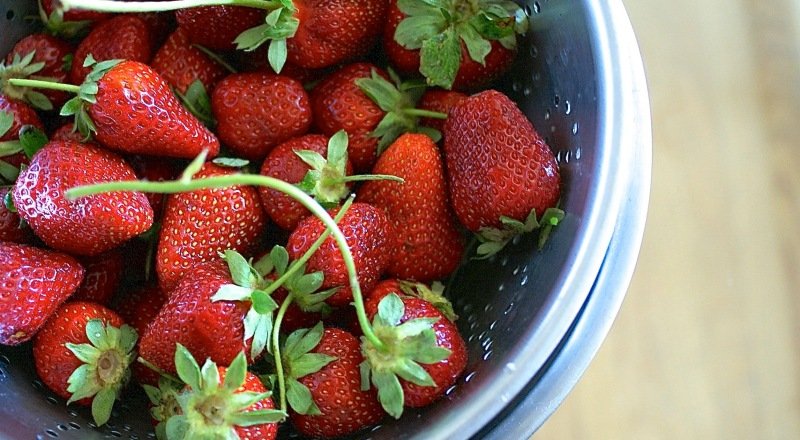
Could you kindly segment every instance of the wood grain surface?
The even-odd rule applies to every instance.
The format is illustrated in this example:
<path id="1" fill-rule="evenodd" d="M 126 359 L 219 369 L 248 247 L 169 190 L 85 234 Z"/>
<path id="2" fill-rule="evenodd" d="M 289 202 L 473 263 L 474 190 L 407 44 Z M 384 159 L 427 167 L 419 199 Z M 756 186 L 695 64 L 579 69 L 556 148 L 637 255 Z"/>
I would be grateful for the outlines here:
<path id="1" fill-rule="evenodd" d="M 624 0 L 644 56 L 653 113 L 654 155 L 651 201 L 642 252 L 632 284 L 614 327 L 588 371 L 560 408 L 533 438 L 540 439 L 800 439 L 800 150 L 800 0 L 745 1 L 741 0 Z"/>

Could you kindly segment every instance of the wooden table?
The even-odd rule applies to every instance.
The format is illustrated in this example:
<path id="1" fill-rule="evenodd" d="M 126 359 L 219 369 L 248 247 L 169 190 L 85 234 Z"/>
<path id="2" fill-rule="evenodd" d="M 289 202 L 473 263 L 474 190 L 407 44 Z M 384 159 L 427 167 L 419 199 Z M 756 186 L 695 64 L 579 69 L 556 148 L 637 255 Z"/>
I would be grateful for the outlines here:
<path id="1" fill-rule="evenodd" d="M 774 0 L 767 2 L 736 0 L 625 0 L 644 56 L 652 104 L 654 133 L 653 185 L 646 233 L 637 270 L 615 326 L 588 371 L 564 404 L 536 435 L 536 439 L 800 439 L 800 0 Z"/>

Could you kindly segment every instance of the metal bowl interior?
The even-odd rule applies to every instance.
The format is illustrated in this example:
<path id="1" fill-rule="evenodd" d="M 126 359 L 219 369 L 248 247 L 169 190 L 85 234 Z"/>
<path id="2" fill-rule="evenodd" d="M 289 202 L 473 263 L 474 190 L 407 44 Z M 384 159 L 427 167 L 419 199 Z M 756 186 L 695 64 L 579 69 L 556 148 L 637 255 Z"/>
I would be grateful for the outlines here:
<path id="1" fill-rule="evenodd" d="M 408 410 L 400 420 L 390 420 L 354 438 L 366 439 L 413 438 L 438 439 L 469 438 L 480 431 L 526 388 L 568 332 L 591 291 L 607 251 L 631 178 L 639 138 L 629 135 L 641 106 L 632 101 L 621 62 L 636 61 L 619 57 L 620 42 L 614 28 L 628 23 L 613 19 L 624 14 L 620 0 L 541 0 L 524 2 L 532 26 L 521 47 L 516 66 L 499 87 L 515 99 L 552 148 L 561 166 L 564 188 L 561 206 L 568 214 L 541 251 L 537 251 L 535 237 L 518 239 L 497 257 L 484 261 L 470 261 L 461 267 L 449 292 L 460 318 L 459 325 L 471 353 L 466 373 L 442 401 L 421 410 Z M 69 406 L 49 393 L 36 378 L 30 364 L 30 348 L 24 346 L 16 348 L 0 347 L 0 400 L 15 404 L 0 406 L 0 436 L 79 439 L 113 437 L 137 439 L 153 437 L 150 422 L 141 396 L 116 408 L 108 425 L 95 428 L 86 409 Z M 31 2 L 0 0 L 0 21 L 4 26 L 0 39 L 0 53 L 5 53 L 17 39 L 32 29 L 22 19 L 31 12 Z M 634 206 L 634 211 L 642 212 L 647 206 Z"/>

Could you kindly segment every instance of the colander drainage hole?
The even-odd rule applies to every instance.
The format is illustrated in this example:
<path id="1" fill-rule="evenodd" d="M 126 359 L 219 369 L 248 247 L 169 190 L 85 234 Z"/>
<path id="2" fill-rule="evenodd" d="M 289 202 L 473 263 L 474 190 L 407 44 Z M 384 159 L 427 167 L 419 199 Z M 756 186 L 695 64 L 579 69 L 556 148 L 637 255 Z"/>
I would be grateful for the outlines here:
<path id="1" fill-rule="evenodd" d="M 47 435 L 53 438 L 58 438 L 59 436 L 57 432 L 53 430 L 49 429 L 44 432 L 47 434 Z"/>
<path id="2" fill-rule="evenodd" d="M 16 14 L 15 13 L 13 10 L 8 10 L 5 15 L 7 20 L 9 21 L 13 20 Z"/>
<path id="3" fill-rule="evenodd" d="M 76 430 L 80 430 L 81 429 L 81 425 L 75 422 L 69 422 L 68 425 L 72 428 Z"/>

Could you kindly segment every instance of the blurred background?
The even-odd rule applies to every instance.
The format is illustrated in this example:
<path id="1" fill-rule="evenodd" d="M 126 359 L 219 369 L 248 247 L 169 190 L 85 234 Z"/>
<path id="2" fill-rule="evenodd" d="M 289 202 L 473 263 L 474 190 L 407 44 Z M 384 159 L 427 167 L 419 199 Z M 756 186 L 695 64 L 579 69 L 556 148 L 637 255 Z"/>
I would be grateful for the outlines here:
<path id="1" fill-rule="evenodd" d="M 638 266 L 614 327 L 587 372 L 567 399 L 533 438 L 540 439 L 800 439 L 800 229 L 800 0 L 745 1 L 739 0 L 624 0 L 641 48 L 647 74 L 653 118 L 653 181 L 647 226 Z"/>

